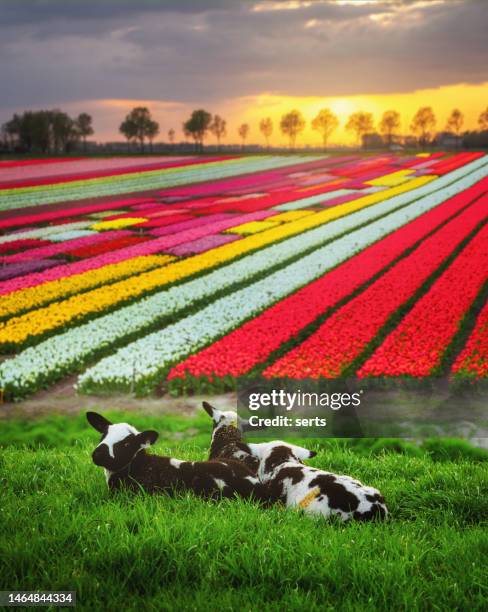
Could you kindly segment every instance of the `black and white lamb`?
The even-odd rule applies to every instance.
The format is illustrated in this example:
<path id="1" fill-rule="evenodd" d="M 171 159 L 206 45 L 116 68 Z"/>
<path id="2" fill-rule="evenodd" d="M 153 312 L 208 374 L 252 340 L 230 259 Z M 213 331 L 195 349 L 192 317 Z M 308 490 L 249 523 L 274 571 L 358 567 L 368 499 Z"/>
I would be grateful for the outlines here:
<path id="1" fill-rule="evenodd" d="M 385 519 L 388 513 L 383 496 L 377 489 L 367 486 L 348 476 L 335 474 L 304 465 L 303 461 L 317 455 L 314 451 L 280 441 L 247 445 L 253 455 L 259 459 L 258 477 L 268 488 L 268 494 L 272 502 L 282 501 L 287 507 L 301 509 L 307 513 L 329 517 L 335 514 L 344 521 L 352 519 L 362 520 Z"/>
<path id="2" fill-rule="evenodd" d="M 242 428 L 244 424 L 243 420 L 233 411 L 221 411 L 204 401 L 202 405 L 207 414 L 212 418 L 213 426 L 210 450 L 209 451 L 209 460 L 222 459 L 233 459 L 244 463 L 256 476 L 259 464 L 259 460 L 251 452 L 247 444 L 242 441 Z"/>
<path id="3" fill-rule="evenodd" d="M 104 468 L 109 489 L 114 490 L 126 488 L 136 491 L 141 490 L 151 493 L 162 493 L 170 495 L 178 491 L 192 491 L 199 496 L 210 499 L 239 496 L 243 498 L 251 498 L 261 501 L 268 501 L 265 489 L 253 472 L 240 461 L 225 459 L 195 462 L 178 460 L 170 457 L 148 454 L 145 449 L 154 444 L 158 437 L 158 432 L 151 430 L 140 432 L 132 426 L 126 423 L 113 424 L 100 414 L 93 412 L 87 412 L 87 420 L 103 436 L 91 455 L 95 464 Z"/>

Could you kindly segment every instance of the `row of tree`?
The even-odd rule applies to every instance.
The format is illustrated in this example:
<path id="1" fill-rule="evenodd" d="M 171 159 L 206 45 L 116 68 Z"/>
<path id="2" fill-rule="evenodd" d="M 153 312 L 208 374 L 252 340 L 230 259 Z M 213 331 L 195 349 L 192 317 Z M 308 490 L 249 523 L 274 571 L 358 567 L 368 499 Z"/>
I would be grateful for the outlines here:
<path id="1" fill-rule="evenodd" d="M 92 117 L 85 112 L 72 119 L 67 113 L 57 110 L 30 111 L 14 115 L 2 128 L 3 138 L 9 148 L 46 153 L 67 152 L 75 148 L 81 140 L 85 150 L 87 137 L 93 135 Z M 379 138 L 390 147 L 401 130 L 401 116 L 396 110 L 384 111 L 378 126 L 379 135 L 375 130 L 373 114 L 361 111 L 351 114 L 345 126 L 346 130 L 355 134 L 358 145 Z M 182 124 L 185 136 L 193 140 L 197 151 L 202 151 L 204 141 L 209 132 L 215 136 L 218 146 L 227 135 L 227 122 L 219 114 L 214 115 L 203 109 L 194 110 L 189 119 Z M 126 116 L 119 129 L 127 140 L 138 144 L 143 151 L 146 141 L 151 145 L 160 132 L 160 127 L 147 107 L 136 107 Z M 416 135 L 421 146 L 425 147 L 434 138 L 437 121 L 432 107 L 422 107 L 417 111 L 410 124 L 411 131 Z M 290 148 L 294 148 L 297 138 L 307 125 L 301 111 L 293 110 L 283 115 L 279 123 L 279 129 L 288 139 Z M 324 147 L 326 149 L 330 138 L 339 125 L 339 119 L 329 108 L 323 108 L 311 122 L 312 129 L 320 133 Z M 458 142 L 462 133 L 465 115 L 458 109 L 453 109 L 444 128 L 447 132 L 454 135 Z M 269 116 L 260 120 L 259 129 L 269 148 L 269 142 L 274 130 L 274 122 Z M 237 129 L 243 148 L 250 133 L 249 123 L 243 123 Z M 488 106 L 479 116 L 478 124 L 482 133 L 488 131 Z M 479 137 L 479 133 L 467 134 L 476 146 L 486 146 L 485 139 Z M 169 129 L 168 140 L 172 145 L 175 140 L 175 129 Z"/>
<path id="2" fill-rule="evenodd" d="M 192 112 L 190 118 L 182 124 L 185 136 L 192 138 L 198 151 L 203 150 L 203 143 L 209 131 L 214 135 L 219 146 L 227 134 L 227 121 L 217 114 L 213 115 L 202 108 Z M 137 107 L 130 112 L 120 126 L 121 133 L 130 141 L 137 141 L 143 149 L 145 140 L 151 143 L 159 131 L 159 125 L 152 119 L 150 111 L 145 107 Z M 437 120 L 431 107 L 422 107 L 416 113 L 410 125 L 410 130 L 416 135 L 421 146 L 425 147 L 434 137 Z M 345 126 L 346 130 L 354 133 L 358 144 L 364 143 L 366 136 L 376 135 L 373 115 L 367 112 L 359 111 L 351 114 Z M 292 110 L 282 116 L 279 127 L 283 135 L 287 136 L 291 148 L 295 147 L 297 137 L 306 128 L 306 122 L 301 112 L 297 110 Z M 323 108 L 311 122 L 312 129 L 320 133 L 324 148 L 327 148 L 330 137 L 339 125 L 339 119 L 329 108 Z M 384 112 L 378 125 L 378 129 L 385 144 L 391 146 L 401 127 L 401 114 L 393 109 Z M 448 118 L 445 129 L 459 140 L 464 124 L 464 114 L 458 109 L 454 109 Z M 268 147 L 274 128 L 273 120 L 269 117 L 260 120 L 259 129 L 266 141 Z M 243 148 L 250 132 L 250 124 L 244 123 L 237 129 Z M 480 130 L 488 130 L 488 108 L 479 117 Z M 172 128 L 168 133 L 170 143 L 174 142 L 175 132 Z"/>
<path id="3" fill-rule="evenodd" d="M 27 111 L 22 114 L 14 114 L 11 120 L 5 123 L 2 127 L 3 138 L 10 149 L 18 148 L 28 151 L 38 151 L 45 153 L 69 152 L 81 141 L 83 141 L 83 148 L 86 149 L 86 138 L 94 133 L 92 125 L 92 117 L 86 113 L 82 113 L 73 119 L 66 113 L 56 109 L 54 110 Z"/>

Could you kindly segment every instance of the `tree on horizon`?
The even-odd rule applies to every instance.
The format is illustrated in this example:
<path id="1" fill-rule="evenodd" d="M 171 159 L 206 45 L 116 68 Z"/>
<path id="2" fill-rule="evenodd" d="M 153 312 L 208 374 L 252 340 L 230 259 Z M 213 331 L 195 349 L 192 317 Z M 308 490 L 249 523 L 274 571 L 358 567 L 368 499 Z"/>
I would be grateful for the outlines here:
<path id="1" fill-rule="evenodd" d="M 153 141 L 159 133 L 160 130 L 159 125 L 156 121 L 152 120 L 151 119 L 147 127 L 146 134 L 150 144 L 150 150 L 152 153 L 153 149 Z"/>
<path id="2" fill-rule="evenodd" d="M 455 108 L 452 111 L 447 121 L 446 126 L 446 131 L 454 133 L 456 137 L 456 148 L 459 148 L 460 135 L 464 122 L 464 115 L 459 109 Z"/>
<path id="3" fill-rule="evenodd" d="M 141 151 L 144 152 L 144 143 L 146 139 L 152 139 L 159 131 L 159 124 L 153 120 L 150 112 L 147 107 L 134 107 L 126 117 L 119 127 L 119 131 L 127 138 L 128 142 L 132 140 L 139 142 Z M 156 129 L 156 134 L 154 133 Z"/>
<path id="4" fill-rule="evenodd" d="M 168 139 L 171 145 L 173 145 L 175 140 L 175 130 L 172 128 L 171 127 L 168 131 Z"/>
<path id="5" fill-rule="evenodd" d="M 92 116 L 87 113 L 80 113 L 75 121 L 78 132 L 83 142 L 83 151 L 86 152 L 86 141 L 87 137 L 94 134 L 94 130 L 92 126 Z"/>
<path id="6" fill-rule="evenodd" d="M 331 135 L 337 128 L 339 124 L 339 121 L 336 115 L 328 108 L 321 109 L 316 117 L 312 121 L 312 129 L 321 132 L 324 150 L 327 150 L 327 146 L 328 140 Z"/>
<path id="7" fill-rule="evenodd" d="M 6 136 L 12 148 L 17 146 L 25 151 L 47 153 L 67 152 L 73 148 L 80 139 L 80 135 L 76 121 L 66 113 L 58 109 L 51 110 L 26 111 L 21 114 L 15 113 L 11 119 L 3 125 L 2 130 Z"/>
<path id="8" fill-rule="evenodd" d="M 291 149 L 295 148 L 296 139 L 299 133 L 300 133 L 304 130 L 306 123 L 300 111 L 296 110 L 293 110 L 282 116 L 280 123 L 280 128 L 283 134 L 288 136 L 289 140 L 289 145 Z"/>
<path id="9" fill-rule="evenodd" d="M 393 139 L 393 135 L 400 129 L 401 121 L 400 113 L 394 110 L 388 110 L 383 113 L 379 126 L 379 130 L 382 135 L 386 138 L 387 147 L 391 147 Z"/>
<path id="10" fill-rule="evenodd" d="M 238 129 L 238 133 L 240 137 L 242 142 L 241 147 L 242 145 L 242 149 L 244 149 L 245 143 L 245 142 L 249 133 L 250 128 L 249 124 L 245 123 L 244 123 L 240 125 Z"/>
<path id="11" fill-rule="evenodd" d="M 482 111 L 478 119 L 478 124 L 481 130 L 483 131 L 488 130 L 488 107 L 483 111 Z"/>
<path id="12" fill-rule="evenodd" d="M 193 111 L 189 119 L 183 123 L 183 129 L 185 136 L 192 137 L 195 143 L 195 147 L 196 151 L 203 152 L 203 142 L 210 127 L 212 117 L 210 113 L 203 109 L 198 109 Z"/>
<path id="13" fill-rule="evenodd" d="M 422 107 L 419 108 L 412 121 L 410 128 L 414 134 L 419 134 L 419 142 L 424 150 L 427 143 L 433 136 L 436 124 L 436 117 L 431 107 Z"/>
<path id="14" fill-rule="evenodd" d="M 356 135 L 358 147 L 360 145 L 362 137 L 366 134 L 370 133 L 374 131 L 374 126 L 373 115 L 368 112 L 358 111 L 352 114 L 351 114 L 345 127 L 347 131 L 353 131 Z"/>
<path id="15" fill-rule="evenodd" d="M 220 149 L 221 143 L 221 139 L 225 137 L 227 132 L 226 131 L 226 126 L 227 122 L 223 118 L 216 114 L 213 118 L 212 122 L 209 127 L 210 131 L 213 133 L 217 140 L 217 148 Z"/>
<path id="16" fill-rule="evenodd" d="M 273 132 L 273 120 L 269 117 L 267 117 L 260 120 L 259 128 L 264 137 L 266 141 L 266 146 L 269 150 L 269 140 Z"/>

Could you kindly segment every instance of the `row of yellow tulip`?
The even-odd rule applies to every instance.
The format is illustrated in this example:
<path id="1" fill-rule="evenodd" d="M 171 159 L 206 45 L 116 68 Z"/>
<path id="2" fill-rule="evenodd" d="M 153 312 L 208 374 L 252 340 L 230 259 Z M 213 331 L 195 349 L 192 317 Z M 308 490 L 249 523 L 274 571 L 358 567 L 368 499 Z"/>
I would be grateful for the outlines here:
<path id="1" fill-rule="evenodd" d="M 136 257 L 117 263 L 108 265 L 82 273 L 34 286 L 2 296 L 0 303 L 0 318 L 2 318 L 37 308 L 54 301 L 110 283 L 160 267 L 174 260 L 174 257 L 167 255 L 149 255 Z"/>

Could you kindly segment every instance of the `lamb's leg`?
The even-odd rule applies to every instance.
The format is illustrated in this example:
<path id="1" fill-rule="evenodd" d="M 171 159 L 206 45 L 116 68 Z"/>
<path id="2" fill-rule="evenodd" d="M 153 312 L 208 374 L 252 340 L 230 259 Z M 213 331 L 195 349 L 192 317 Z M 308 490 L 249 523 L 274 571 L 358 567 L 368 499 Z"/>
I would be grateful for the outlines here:
<path id="1" fill-rule="evenodd" d="M 198 475 L 193 478 L 189 488 L 196 494 L 203 498 L 215 500 L 221 498 L 224 494 L 223 492 L 225 487 L 222 489 L 218 486 L 213 477 L 206 475 Z"/>

